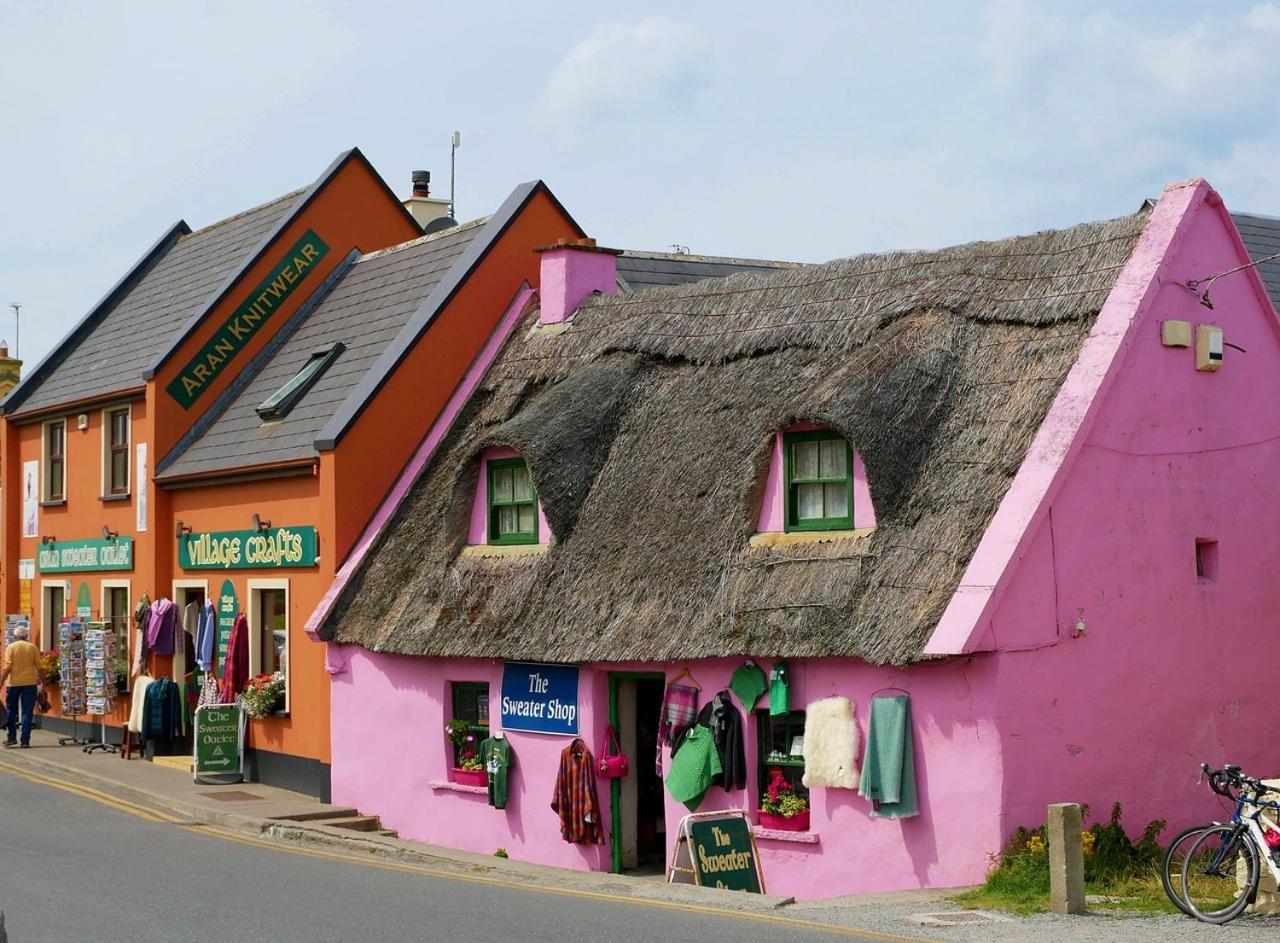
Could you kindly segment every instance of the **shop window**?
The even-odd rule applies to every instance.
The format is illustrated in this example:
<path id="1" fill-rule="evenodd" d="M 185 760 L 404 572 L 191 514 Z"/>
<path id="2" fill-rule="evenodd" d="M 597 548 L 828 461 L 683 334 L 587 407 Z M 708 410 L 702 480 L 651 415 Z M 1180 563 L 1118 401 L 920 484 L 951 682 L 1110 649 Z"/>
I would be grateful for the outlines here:
<path id="1" fill-rule="evenodd" d="M 537 496 L 532 484 L 527 465 L 522 458 L 491 459 L 487 462 L 488 472 L 487 490 L 488 496 L 488 543 L 493 544 L 532 544 L 538 541 L 538 523 Z"/>
<path id="2" fill-rule="evenodd" d="M 852 450 L 847 440 L 832 430 L 819 430 L 785 434 L 784 439 L 785 510 L 785 531 L 839 530 L 853 528 Z"/>
<path id="3" fill-rule="evenodd" d="M 323 373 L 345 351 L 345 345 L 340 342 L 336 342 L 328 347 L 313 352 L 299 371 L 275 393 L 254 410 L 263 421 L 282 419 L 304 395 Z"/>
<path id="4" fill-rule="evenodd" d="M 105 411 L 103 417 L 104 463 L 104 496 L 123 496 L 129 494 L 130 472 L 130 408 L 126 406 Z"/>
<path id="5" fill-rule="evenodd" d="M 451 698 L 452 710 L 449 736 L 452 747 L 452 762 L 455 767 L 460 767 L 470 754 L 470 759 L 478 763 L 480 744 L 489 736 L 489 684 L 484 682 L 451 682 Z"/>
<path id="6" fill-rule="evenodd" d="M 128 582 L 118 582 L 104 581 L 102 585 L 102 619 L 112 630 L 116 638 L 116 673 L 117 683 L 123 680 L 127 683 L 129 666 L 131 662 L 130 637 L 130 590 Z"/>
<path id="7" fill-rule="evenodd" d="M 770 716 L 768 710 L 756 711 L 758 734 L 758 781 L 762 800 L 768 796 L 768 786 L 775 778 L 776 769 L 794 794 L 808 801 L 808 790 L 803 786 L 804 761 L 802 753 L 805 712 L 793 711 L 783 715 Z"/>
<path id="8" fill-rule="evenodd" d="M 47 502 L 65 502 L 66 492 L 65 470 L 66 464 L 66 420 L 57 420 L 44 424 L 43 447 L 44 470 L 43 477 L 43 500 Z"/>
<path id="9" fill-rule="evenodd" d="M 250 633 L 249 656 L 250 676 L 280 674 L 284 680 L 284 702 L 279 712 L 290 713 L 290 687 L 288 681 L 289 655 L 289 605 L 287 581 L 265 580 L 249 580 L 250 608 L 248 616 Z"/>
<path id="10" fill-rule="evenodd" d="M 59 627 L 65 616 L 66 594 L 65 584 L 58 583 L 54 585 L 43 585 L 42 590 L 42 614 L 40 640 L 40 648 L 45 651 L 59 648 Z"/>

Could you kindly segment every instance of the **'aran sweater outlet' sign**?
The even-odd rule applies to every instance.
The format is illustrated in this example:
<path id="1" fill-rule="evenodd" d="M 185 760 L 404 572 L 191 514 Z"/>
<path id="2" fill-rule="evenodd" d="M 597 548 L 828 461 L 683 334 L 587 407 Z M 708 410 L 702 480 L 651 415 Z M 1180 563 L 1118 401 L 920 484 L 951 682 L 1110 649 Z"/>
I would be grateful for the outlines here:
<path id="1" fill-rule="evenodd" d="M 283 305 L 329 251 L 329 247 L 312 230 L 308 230 L 276 266 L 234 311 L 211 339 L 167 386 L 167 391 L 185 410 L 195 402 L 271 316 Z"/>
<path id="2" fill-rule="evenodd" d="M 133 569 L 133 537 L 117 537 L 109 539 L 91 539 L 54 542 L 40 545 L 37 554 L 37 569 L 42 573 L 126 570 Z"/>

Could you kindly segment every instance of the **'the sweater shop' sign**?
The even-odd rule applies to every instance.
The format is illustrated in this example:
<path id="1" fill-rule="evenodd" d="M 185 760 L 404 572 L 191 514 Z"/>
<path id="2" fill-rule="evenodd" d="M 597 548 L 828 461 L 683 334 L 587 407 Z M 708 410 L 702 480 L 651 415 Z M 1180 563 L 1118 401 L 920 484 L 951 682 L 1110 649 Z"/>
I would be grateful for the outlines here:
<path id="1" fill-rule="evenodd" d="M 183 535 L 178 538 L 178 563 L 182 569 L 234 569 L 308 567 L 318 562 L 318 535 L 314 526 L 298 526 L 255 530 L 205 532 Z"/>
<path id="2" fill-rule="evenodd" d="M 504 663 L 501 696 L 501 724 L 503 730 L 515 730 L 577 737 L 579 730 L 578 702 L 579 672 L 578 666 L 524 663 Z"/>
<path id="3" fill-rule="evenodd" d="M 230 315 L 217 332 L 167 386 L 167 391 L 185 410 L 194 403 L 271 316 L 281 307 L 330 249 L 312 230 L 308 230 Z"/>
<path id="4" fill-rule="evenodd" d="M 53 542 L 39 546 L 37 557 L 37 569 L 42 573 L 131 570 L 133 566 L 133 537 L 117 537 L 112 539 L 91 539 Z"/>

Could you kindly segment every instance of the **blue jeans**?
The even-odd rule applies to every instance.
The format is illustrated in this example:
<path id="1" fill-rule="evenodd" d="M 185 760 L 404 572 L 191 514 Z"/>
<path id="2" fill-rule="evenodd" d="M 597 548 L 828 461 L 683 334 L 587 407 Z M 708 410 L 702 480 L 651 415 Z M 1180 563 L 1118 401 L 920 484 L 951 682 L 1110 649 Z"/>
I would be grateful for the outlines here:
<path id="1" fill-rule="evenodd" d="M 16 686 L 10 685 L 8 689 L 7 704 L 9 719 L 7 730 L 7 738 L 10 743 L 14 741 L 19 718 L 19 707 L 21 707 L 21 743 L 27 745 L 30 741 L 32 720 L 36 698 L 37 685 Z"/>

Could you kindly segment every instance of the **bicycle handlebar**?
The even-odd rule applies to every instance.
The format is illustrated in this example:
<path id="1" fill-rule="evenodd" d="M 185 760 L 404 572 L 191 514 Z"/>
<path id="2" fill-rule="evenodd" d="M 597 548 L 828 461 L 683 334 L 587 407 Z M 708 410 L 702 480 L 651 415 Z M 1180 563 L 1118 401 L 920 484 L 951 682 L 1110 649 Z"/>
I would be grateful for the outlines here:
<path id="1" fill-rule="evenodd" d="M 1202 774 L 1207 774 L 1209 787 L 1214 793 L 1235 801 L 1239 800 L 1240 794 L 1246 790 L 1253 793 L 1255 798 L 1270 789 L 1259 780 L 1244 774 L 1238 765 L 1226 764 L 1222 770 L 1212 770 L 1208 763 L 1201 763 Z M 1233 793 L 1234 788 L 1237 792 Z"/>

